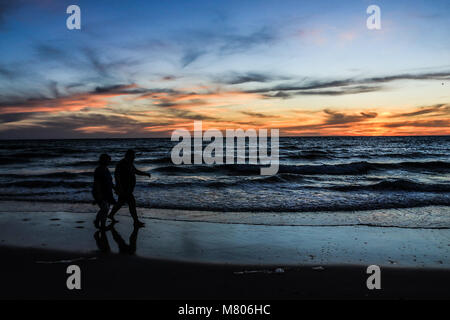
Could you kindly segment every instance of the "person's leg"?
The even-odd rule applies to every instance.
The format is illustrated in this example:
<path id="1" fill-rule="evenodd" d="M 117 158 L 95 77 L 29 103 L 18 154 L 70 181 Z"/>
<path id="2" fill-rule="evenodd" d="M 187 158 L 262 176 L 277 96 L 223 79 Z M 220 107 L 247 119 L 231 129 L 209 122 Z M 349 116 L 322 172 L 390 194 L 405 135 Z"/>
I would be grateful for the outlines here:
<path id="1" fill-rule="evenodd" d="M 101 205 L 98 206 L 100 207 L 99 211 L 98 211 L 95 219 L 94 222 L 95 227 L 98 228 L 100 227 L 101 216 L 102 210 Z"/>
<path id="2" fill-rule="evenodd" d="M 123 205 L 124 204 L 126 199 L 122 196 L 119 195 L 119 197 L 117 201 L 114 205 L 111 211 L 108 216 L 113 222 L 117 222 L 118 221 L 114 219 L 114 216 L 117 212 Z"/>
<path id="3" fill-rule="evenodd" d="M 129 245 L 129 252 L 130 254 L 134 254 L 136 252 L 137 246 L 137 239 L 138 235 L 139 227 L 135 226 L 131 235 L 130 234 Z"/>
<path id="4" fill-rule="evenodd" d="M 127 250 L 127 245 L 126 243 L 121 236 L 113 226 L 111 229 L 111 233 L 115 242 L 116 242 L 119 248 L 119 252 L 121 253 L 125 253 Z"/>
<path id="5" fill-rule="evenodd" d="M 107 253 L 111 252 L 111 251 L 107 236 L 106 237 L 106 232 L 103 228 L 103 230 L 95 232 L 94 237 L 95 240 L 98 248 L 101 252 Z"/>
<path id="6" fill-rule="evenodd" d="M 131 193 L 127 198 L 128 205 L 129 207 L 129 211 L 134 221 L 138 221 L 136 206 L 135 199 L 133 195 Z"/>
<path id="7" fill-rule="evenodd" d="M 130 194 L 127 199 L 128 204 L 130 213 L 134 221 L 134 225 L 137 226 L 144 226 L 144 223 L 140 222 L 138 218 L 136 208 L 136 204 L 135 199 L 133 194 Z"/>
<path id="8" fill-rule="evenodd" d="M 98 211 L 95 219 L 94 224 L 96 228 L 99 228 L 101 223 L 104 227 L 104 221 L 106 221 L 106 216 L 108 212 L 109 208 L 109 206 L 107 202 L 103 200 L 97 200 L 97 203 L 99 207 L 99 211 Z"/>
<path id="9" fill-rule="evenodd" d="M 99 209 L 96 215 L 94 222 L 94 226 L 97 228 L 99 228 L 100 220 L 101 220 L 102 208 L 102 199 L 94 195 L 94 203 L 98 205 Z"/>
<path id="10" fill-rule="evenodd" d="M 100 215 L 100 222 L 101 228 L 105 228 L 106 226 L 106 222 L 109 210 L 109 206 L 108 202 L 104 201 L 102 203 L 102 209 L 99 211 Z"/>

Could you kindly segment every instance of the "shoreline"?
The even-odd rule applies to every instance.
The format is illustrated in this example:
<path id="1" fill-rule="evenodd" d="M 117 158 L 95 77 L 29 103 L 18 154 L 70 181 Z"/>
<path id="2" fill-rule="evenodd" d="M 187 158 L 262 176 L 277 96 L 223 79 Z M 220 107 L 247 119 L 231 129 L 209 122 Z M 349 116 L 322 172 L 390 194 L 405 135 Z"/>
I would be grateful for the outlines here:
<path id="1" fill-rule="evenodd" d="M 348 211 L 323 211 L 301 212 L 255 212 L 245 211 L 239 212 L 179 209 L 165 209 L 137 207 L 138 214 L 141 218 L 168 221 L 203 222 L 208 223 L 279 226 L 315 226 L 319 227 L 328 226 L 344 227 L 351 226 L 410 229 L 433 229 L 440 230 L 450 229 L 450 222 L 440 221 L 426 225 L 416 226 L 410 225 L 416 221 L 407 223 L 399 221 L 399 217 L 406 215 L 411 219 L 411 217 L 420 216 L 415 214 L 427 211 L 428 218 L 432 215 L 444 215 L 450 211 L 450 206 L 432 206 L 421 207 Z M 86 213 L 94 214 L 97 210 L 97 206 L 87 203 L 67 203 L 63 202 L 0 200 L 0 212 L 53 212 Z M 128 216 L 128 210 L 126 206 L 118 212 L 118 216 Z M 415 223 L 424 223 L 422 219 Z"/>

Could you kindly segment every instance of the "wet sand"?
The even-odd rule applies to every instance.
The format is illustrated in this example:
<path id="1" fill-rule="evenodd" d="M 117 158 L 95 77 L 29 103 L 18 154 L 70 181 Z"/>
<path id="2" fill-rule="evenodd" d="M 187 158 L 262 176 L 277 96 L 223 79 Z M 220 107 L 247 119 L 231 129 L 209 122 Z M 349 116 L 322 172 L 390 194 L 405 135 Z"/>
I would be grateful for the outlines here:
<path id="1" fill-rule="evenodd" d="M 147 225 L 136 234 L 136 255 L 144 258 L 172 260 L 188 262 L 226 264 L 295 266 L 302 265 L 369 265 L 374 264 L 382 266 L 450 269 L 450 229 L 416 229 L 358 226 L 277 226 L 215 223 L 191 221 L 178 221 L 143 218 Z M 21 212 L 0 212 L 0 245 L 6 246 L 56 250 L 85 253 L 99 251 L 98 244 L 94 238 L 96 230 L 92 223 L 96 213 L 57 212 Z M 121 222 L 115 225 L 116 233 L 128 244 L 133 231 L 131 218 L 124 210 L 116 217 Z M 106 233 L 107 244 L 113 253 L 119 252 L 120 247 L 110 231 Z M 46 208 L 43 203 L 39 209 Z"/>
<path id="2" fill-rule="evenodd" d="M 2 257 L 0 298 L 90 298 L 216 299 L 264 298 L 277 299 L 324 298 L 450 298 L 450 234 L 448 229 L 424 229 L 386 228 L 362 226 L 276 226 L 177 221 L 145 218 L 146 226 L 133 235 L 130 218 L 123 211 L 118 217 L 120 221 L 113 232 L 105 232 L 107 241 L 100 241 L 92 222 L 94 213 L 58 212 L 20 212 L 18 208 L 15 212 L 0 212 L 0 253 Z M 71 264 L 79 265 L 83 273 L 82 290 L 77 293 L 66 289 L 66 267 Z M 382 290 L 368 290 L 366 286 L 366 267 L 372 264 L 380 265 L 382 270 Z M 104 252 L 105 247 L 109 247 L 109 253 Z M 132 243 L 135 235 L 135 249 Z"/>
<path id="3" fill-rule="evenodd" d="M 138 214 L 143 218 L 174 221 L 207 222 L 226 224 L 262 225 L 275 226 L 371 226 L 408 228 L 445 229 L 450 229 L 447 206 L 427 206 L 425 207 L 401 208 L 352 211 L 339 211 L 338 214 L 334 211 L 306 212 L 231 212 L 182 210 L 178 209 L 138 208 Z M 24 201 L 9 201 L 1 200 L 0 205 L 0 212 L 63 212 L 86 213 L 92 214 L 97 208 L 89 203 L 40 202 Z M 128 215 L 127 209 L 121 209 L 120 214 Z"/>
<path id="4" fill-rule="evenodd" d="M 225 265 L 188 263 L 149 259 L 117 254 L 109 255 L 101 255 L 93 253 L 83 255 L 83 259 L 76 253 L 50 250 L 0 247 L 1 262 L 0 267 L 1 276 L 0 299 L 176 299 L 180 300 L 205 299 L 370 299 L 390 298 L 395 299 L 437 298 L 449 300 L 450 270 L 424 269 L 382 268 L 382 290 L 368 290 L 365 285 L 367 277 L 364 266 L 325 266 L 323 270 L 304 266 L 286 268 L 284 273 L 273 273 L 275 266 L 266 266 L 263 270 L 256 266 Z M 80 267 L 82 274 L 81 290 L 68 290 L 65 285 L 67 277 L 66 268 L 71 264 L 76 264 Z M 259 270 L 260 272 L 241 272 Z"/>

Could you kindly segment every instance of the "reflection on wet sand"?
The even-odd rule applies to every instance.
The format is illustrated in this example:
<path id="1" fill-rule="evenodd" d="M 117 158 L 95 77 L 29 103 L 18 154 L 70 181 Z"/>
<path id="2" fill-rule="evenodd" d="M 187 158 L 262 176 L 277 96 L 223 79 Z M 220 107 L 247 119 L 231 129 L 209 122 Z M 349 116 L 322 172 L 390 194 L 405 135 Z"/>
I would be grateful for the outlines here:
<path id="1" fill-rule="evenodd" d="M 120 234 L 115 228 L 114 225 L 111 225 L 106 228 L 100 229 L 102 230 L 98 230 L 94 233 L 94 237 L 97 246 L 100 252 L 107 253 L 111 253 L 111 248 L 108 240 L 107 233 L 109 231 L 111 232 L 113 240 L 117 243 L 119 250 L 119 254 L 125 254 L 134 255 L 137 248 L 136 244 L 138 235 L 139 227 L 135 226 L 129 238 L 129 242 L 127 243 Z"/>

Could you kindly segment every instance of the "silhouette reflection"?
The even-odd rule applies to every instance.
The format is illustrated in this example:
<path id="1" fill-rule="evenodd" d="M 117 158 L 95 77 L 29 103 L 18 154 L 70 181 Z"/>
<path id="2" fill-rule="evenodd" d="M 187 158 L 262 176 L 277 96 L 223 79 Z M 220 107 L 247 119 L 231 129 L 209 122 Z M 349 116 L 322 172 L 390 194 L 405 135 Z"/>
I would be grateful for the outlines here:
<path id="1" fill-rule="evenodd" d="M 129 239 L 129 244 L 126 243 L 121 236 L 114 227 L 112 225 L 111 232 L 114 240 L 117 244 L 119 248 L 119 253 L 123 254 L 127 254 L 131 255 L 135 254 L 136 250 L 136 245 L 139 228 L 140 227 L 135 225 L 133 231 L 130 236 Z"/>
<path id="2" fill-rule="evenodd" d="M 134 226 L 133 230 L 129 238 L 129 243 L 126 242 L 120 234 L 115 228 L 113 224 L 106 229 L 98 230 L 94 233 L 94 238 L 96 242 L 98 248 L 100 252 L 107 253 L 111 253 L 111 248 L 108 241 L 107 232 L 111 231 L 112 236 L 113 240 L 117 243 L 119 249 L 119 253 L 122 254 L 134 255 L 136 251 L 137 247 L 137 240 L 138 234 L 140 227 L 138 226 Z"/>
<path id="3" fill-rule="evenodd" d="M 112 251 L 111 250 L 106 233 L 106 229 L 100 229 L 102 230 L 97 230 L 94 234 L 94 238 L 96 242 L 98 248 L 100 252 L 106 253 L 110 253 Z"/>

